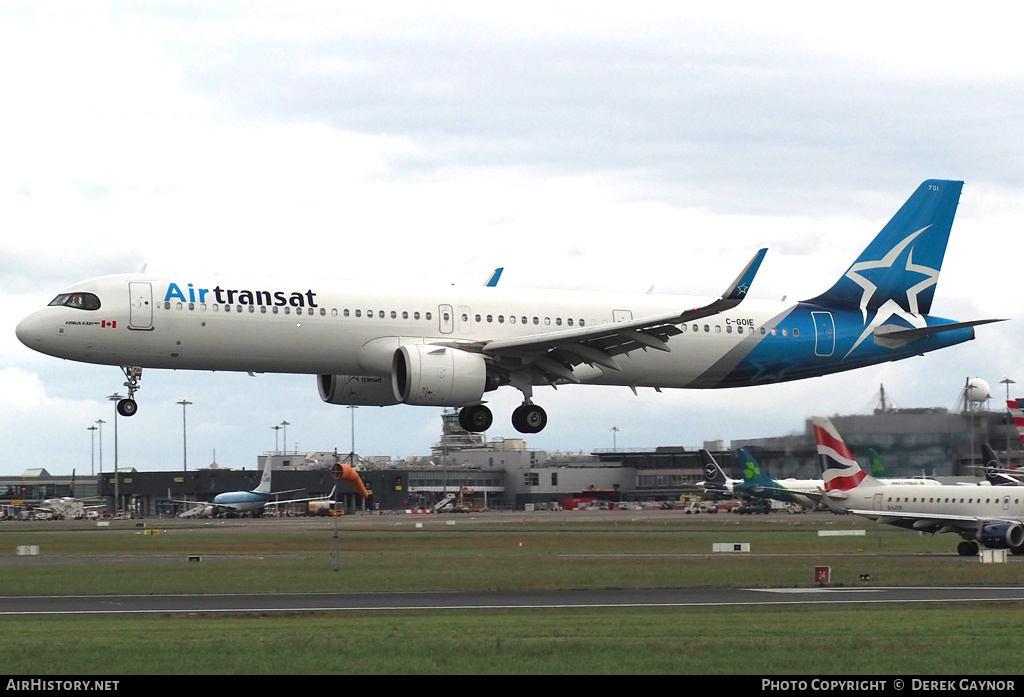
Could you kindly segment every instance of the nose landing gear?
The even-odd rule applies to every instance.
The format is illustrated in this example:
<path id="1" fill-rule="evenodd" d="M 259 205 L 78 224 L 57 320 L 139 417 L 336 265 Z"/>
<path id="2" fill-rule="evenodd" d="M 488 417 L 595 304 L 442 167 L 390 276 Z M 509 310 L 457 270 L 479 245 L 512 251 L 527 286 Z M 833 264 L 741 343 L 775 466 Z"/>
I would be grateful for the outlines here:
<path id="1" fill-rule="evenodd" d="M 124 385 L 128 391 L 128 396 L 118 401 L 116 405 L 116 409 L 119 415 L 126 417 L 130 417 L 136 414 L 138 410 L 138 405 L 134 398 L 134 394 L 140 389 L 140 384 L 142 373 L 142 367 L 134 366 L 120 366 L 126 377 Z"/>

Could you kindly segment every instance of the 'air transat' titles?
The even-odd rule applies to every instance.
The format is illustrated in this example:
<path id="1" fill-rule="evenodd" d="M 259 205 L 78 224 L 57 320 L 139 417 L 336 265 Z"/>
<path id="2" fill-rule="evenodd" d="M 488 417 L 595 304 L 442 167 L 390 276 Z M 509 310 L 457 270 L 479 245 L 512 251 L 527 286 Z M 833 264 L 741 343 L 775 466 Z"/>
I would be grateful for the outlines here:
<path id="1" fill-rule="evenodd" d="M 213 294 L 213 302 L 220 304 L 230 304 L 267 306 L 318 307 L 315 299 L 316 293 L 311 290 L 299 292 L 235 289 L 223 289 L 219 285 L 212 289 L 204 288 L 196 288 L 189 282 L 185 290 L 172 282 L 168 286 L 164 301 L 178 300 L 184 302 L 200 303 L 211 302 L 209 294 Z"/>

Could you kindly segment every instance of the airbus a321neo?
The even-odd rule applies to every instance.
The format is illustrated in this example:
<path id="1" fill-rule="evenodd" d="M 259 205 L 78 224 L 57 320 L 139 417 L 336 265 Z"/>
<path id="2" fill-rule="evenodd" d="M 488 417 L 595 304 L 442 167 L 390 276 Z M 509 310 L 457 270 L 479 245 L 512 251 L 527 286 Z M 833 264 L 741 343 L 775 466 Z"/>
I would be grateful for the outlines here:
<path id="1" fill-rule="evenodd" d="M 973 339 L 975 326 L 992 320 L 957 322 L 929 314 L 962 184 L 958 181 L 928 180 L 920 186 L 835 284 L 819 296 L 799 302 L 747 300 L 747 292 L 766 251 L 759 250 L 718 299 L 662 295 L 514 289 L 506 287 L 412 286 L 326 280 L 143 273 L 105 276 L 74 284 L 17 325 L 17 336 L 29 348 L 60 358 L 122 367 L 129 395 L 117 405 L 122 416 L 133 415 L 143 368 L 316 374 L 321 399 L 337 405 L 413 405 L 460 407 L 459 422 L 467 431 L 485 432 L 493 421 L 485 400 L 487 393 L 508 384 L 523 393 L 523 403 L 512 413 L 512 425 L 522 433 L 537 433 L 547 425 L 546 411 L 533 402 L 534 387 L 575 383 L 660 388 L 722 388 L 765 384 L 813 377 L 914 356 Z"/>

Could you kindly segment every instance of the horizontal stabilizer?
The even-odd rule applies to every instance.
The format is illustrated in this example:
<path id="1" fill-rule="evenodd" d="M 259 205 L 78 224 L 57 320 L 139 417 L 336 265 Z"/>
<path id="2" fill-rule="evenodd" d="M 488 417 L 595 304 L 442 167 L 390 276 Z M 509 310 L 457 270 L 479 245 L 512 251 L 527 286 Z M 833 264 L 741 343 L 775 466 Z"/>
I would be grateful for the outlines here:
<path id="1" fill-rule="evenodd" d="M 961 322 L 915 328 L 907 328 L 890 325 L 884 325 L 875 329 L 873 335 L 876 343 L 887 348 L 898 348 L 916 340 L 929 337 L 943 332 L 982 325 L 995 322 L 1006 321 L 1005 319 L 987 319 Z"/>

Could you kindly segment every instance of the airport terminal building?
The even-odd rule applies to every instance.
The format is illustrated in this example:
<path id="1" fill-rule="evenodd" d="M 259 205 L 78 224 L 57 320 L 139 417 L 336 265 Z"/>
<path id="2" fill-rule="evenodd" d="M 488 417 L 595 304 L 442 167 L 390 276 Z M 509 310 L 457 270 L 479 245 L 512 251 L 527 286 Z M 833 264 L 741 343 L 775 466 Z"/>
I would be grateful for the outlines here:
<path id="1" fill-rule="evenodd" d="M 30 469 L 18 476 L 0 477 L 0 514 L 18 516 L 58 497 L 97 497 L 111 509 L 146 516 L 174 516 L 222 492 L 254 490 L 268 459 L 272 461 L 273 491 L 286 492 L 280 499 L 326 497 L 334 490 L 338 509 L 345 512 L 404 510 L 431 510 L 447 499 L 458 510 L 543 508 L 560 507 L 573 500 L 635 501 L 674 501 L 700 492 L 696 484 L 704 479 L 698 446 L 666 446 L 635 450 L 598 450 L 588 453 L 551 453 L 532 449 L 520 438 L 486 440 L 482 435 L 463 432 L 454 412 L 444 412 L 442 437 L 429 455 L 400 461 L 326 452 L 268 452 L 258 456 L 253 468 L 231 469 L 213 466 L 185 472 L 143 472 L 130 470 L 87 477 L 54 477 L 43 469 Z M 892 476 L 905 477 L 926 475 L 954 481 L 976 481 L 982 443 L 989 442 L 1006 465 L 1024 465 L 1020 439 L 1008 413 L 980 410 L 954 413 L 940 408 L 920 409 L 876 409 L 873 413 L 830 417 L 859 460 L 866 462 L 869 447 L 877 451 Z M 815 478 L 819 476 L 813 431 L 808 418 L 802 433 L 731 443 L 732 448 L 747 447 L 775 478 Z M 340 461 L 354 461 L 370 495 L 365 502 L 348 482 L 333 479 L 331 468 Z M 720 442 L 704 443 L 730 477 L 739 478 L 732 451 Z M 306 513 L 306 506 L 296 504 L 284 512 L 294 514 Z"/>

